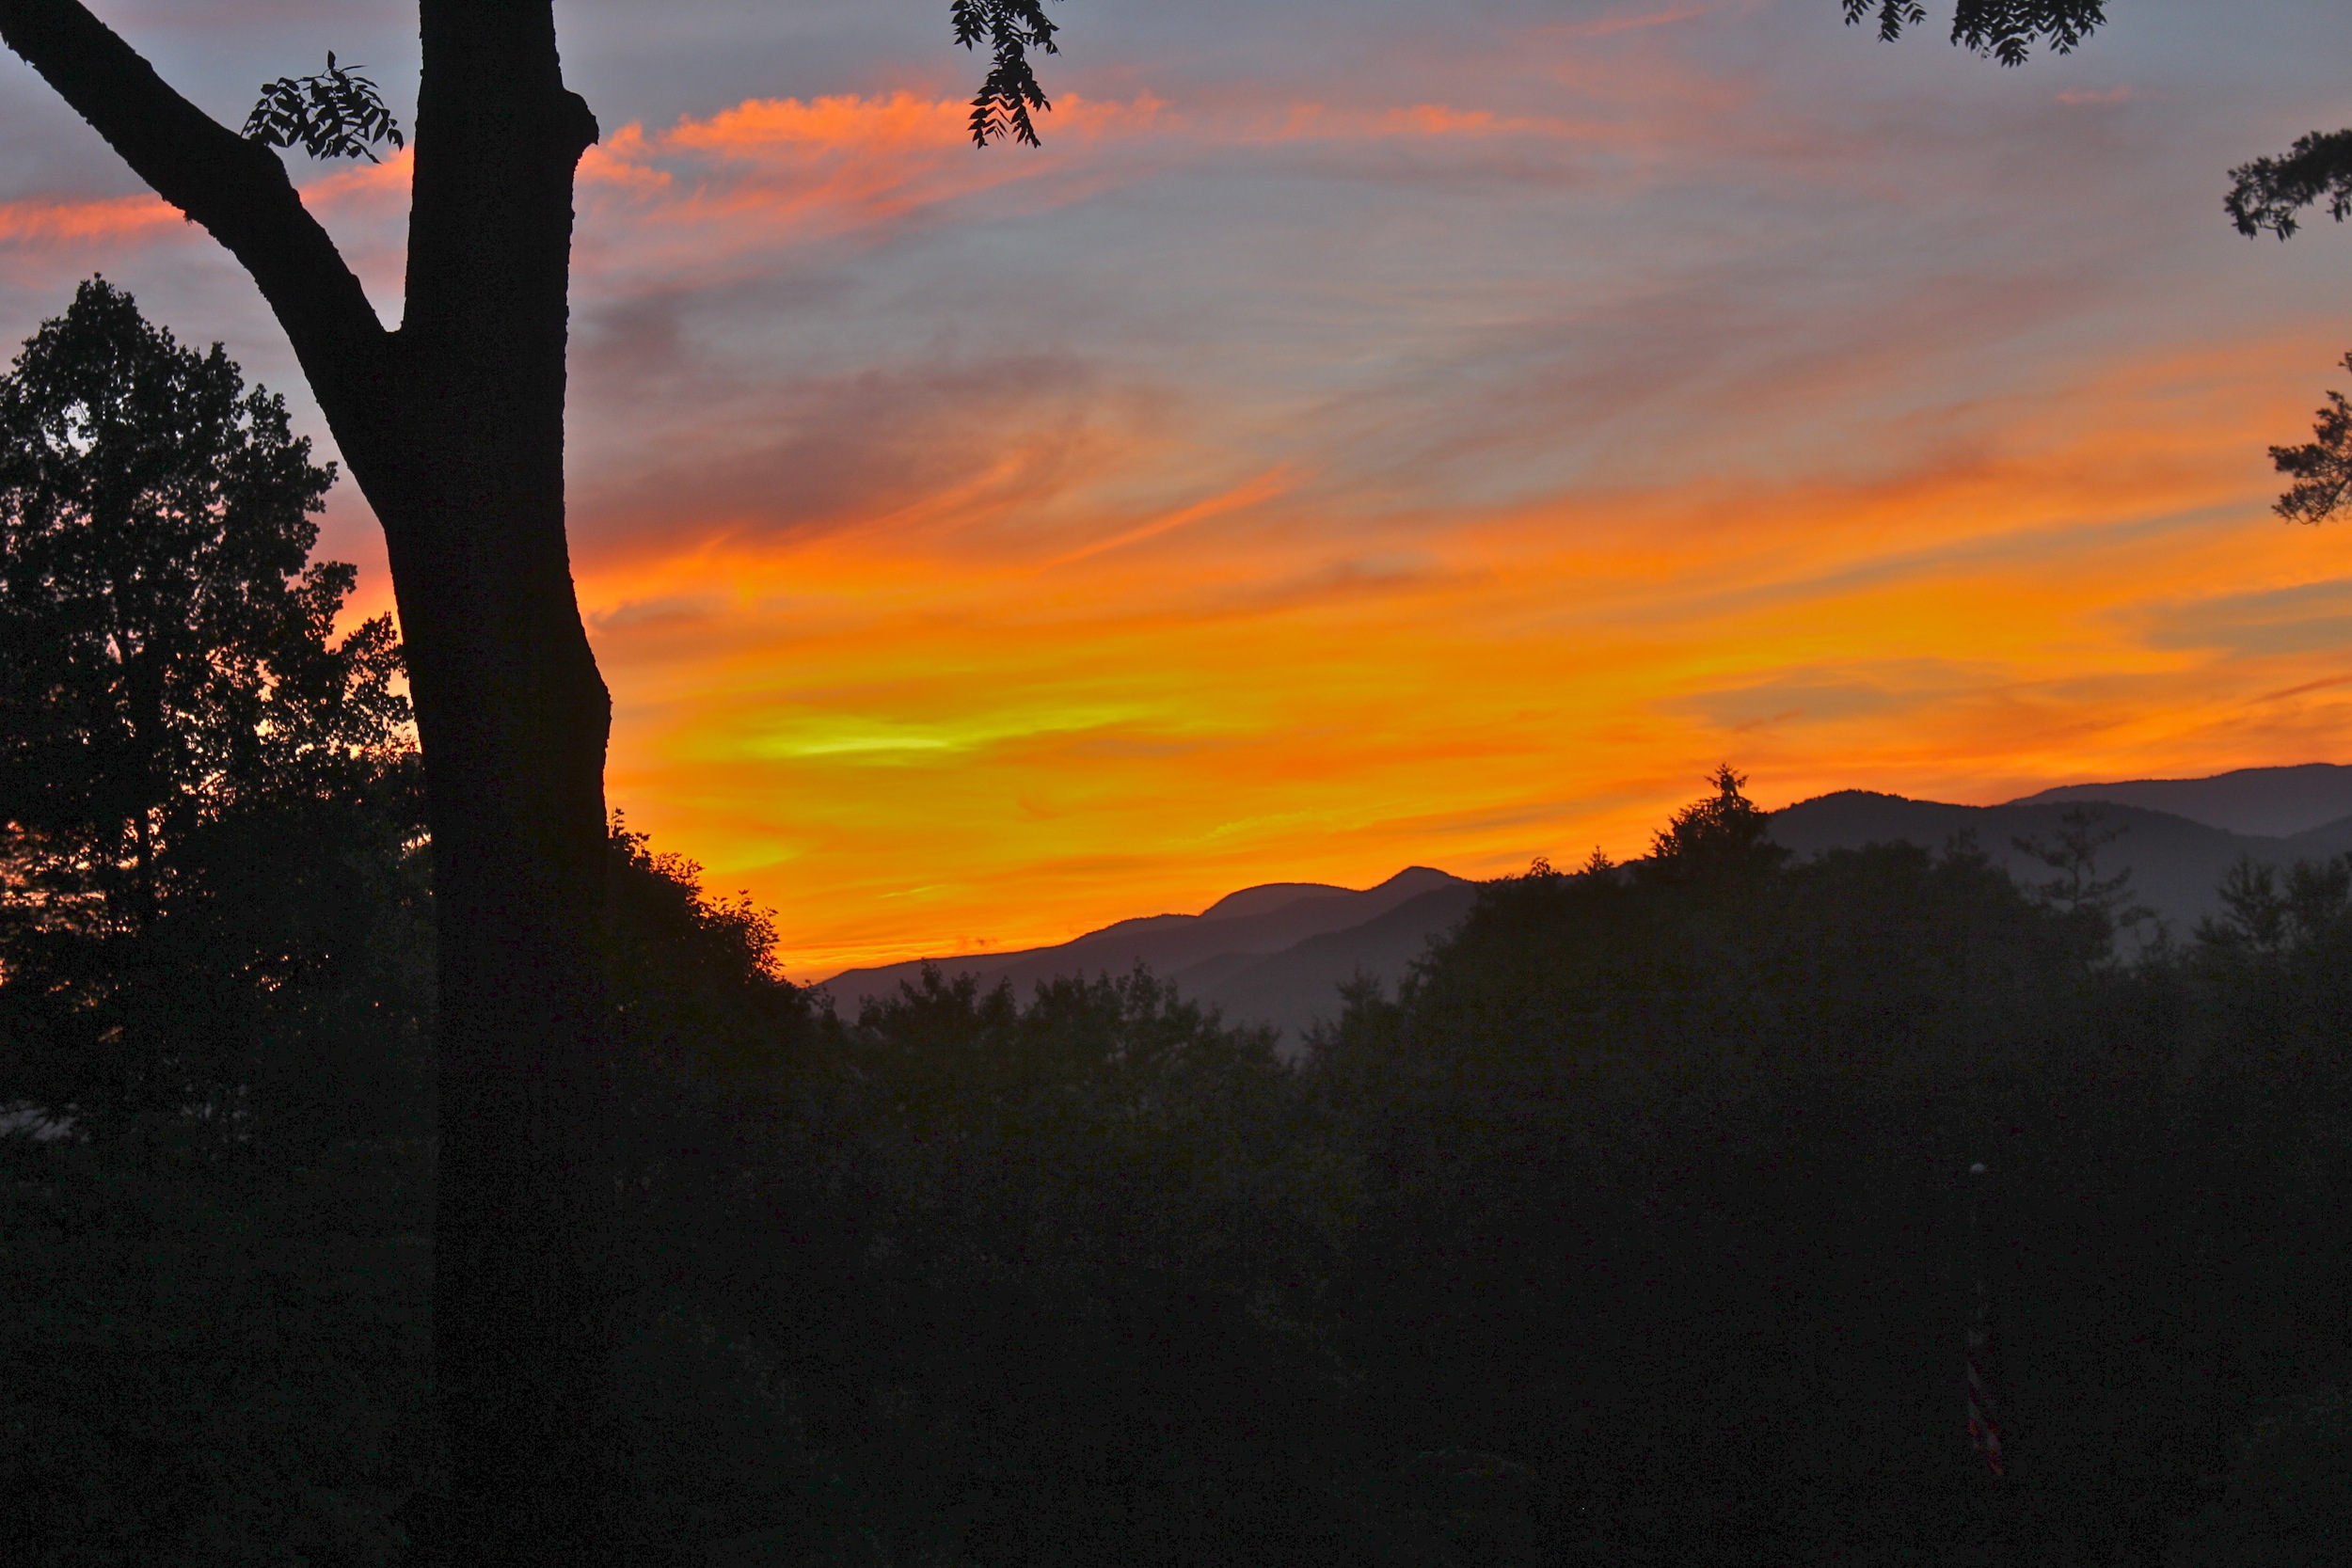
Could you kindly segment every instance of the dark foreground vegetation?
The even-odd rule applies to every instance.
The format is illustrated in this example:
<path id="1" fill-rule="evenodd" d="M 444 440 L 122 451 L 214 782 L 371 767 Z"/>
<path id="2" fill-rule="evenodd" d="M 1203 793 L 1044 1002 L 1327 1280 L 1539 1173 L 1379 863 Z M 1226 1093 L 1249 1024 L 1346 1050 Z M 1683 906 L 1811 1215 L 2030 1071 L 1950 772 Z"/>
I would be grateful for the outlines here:
<path id="1" fill-rule="evenodd" d="M 626 1346 L 606 1447 L 615 1527 L 686 1561 L 960 1563 L 2326 1563 L 2351 1496 L 2345 1192 L 2352 1189 L 2352 932 L 2345 864 L 2234 884 L 2227 921 L 2121 963 L 2110 955 L 2112 891 L 2080 877 L 2025 893 L 1968 851 L 1888 847 L 1786 864 L 1727 777 L 1638 863 L 1501 880 L 1397 999 L 1361 993 L 1297 1068 L 1138 974 L 1052 985 L 1025 999 L 937 978 L 841 1022 L 773 975 L 774 934 L 755 909 L 705 896 L 691 867 L 616 830 L 611 857 L 626 1118 L 612 1137 Z M 0 1140 L 0 1457 L 19 1562 L 395 1562 L 405 1499 L 437 1484 L 429 1432 L 430 911 L 418 846 L 383 833 L 347 845 L 338 910 L 366 939 L 249 989 L 242 1049 L 173 1063 L 175 1107 L 77 1098 L 72 1136 Z M 1972 1288 L 1958 1173 L 1979 1158 L 1994 1168 L 1984 1270 L 2001 1319 L 2010 1476 L 1992 1481 L 1962 1431 L 1959 1354 Z M 239 927 L 215 921 L 213 951 L 189 1011 L 218 1006 L 219 975 L 259 974 Z"/>
<path id="2" fill-rule="evenodd" d="M 914 1564 L 2272 1564 L 2337 1562 L 2351 1494 L 2352 862 L 2234 875 L 2217 924 L 2119 943 L 2130 891 L 2098 875 L 2093 820 L 2046 848 L 2047 884 L 2023 890 L 1969 847 L 1881 847 L 1791 863 L 1726 769 L 1640 862 L 1499 880 L 1394 999 L 1362 990 L 1296 1065 L 1136 973 L 993 993 L 937 975 L 846 1018 L 778 977 L 775 930 L 616 822 L 604 876 L 615 1114 L 596 1146 L 619 1357 L 580 1489 L 615 1561 Z M 329 473 L 224 358 L 183 351 L 95 282 L 0 381 L 0 1561 L 57 1564 L 364 1564 L 430 1560 L 452 1467 L 434 1413 L 435 911 L 416 763 L 388 623 L 335 636 L 350 569 L 307 563 Z M 1998 1314 L 2008 1475 L 1994 1480 L 1963 1432 L 1961 1349 L 1980 1279 Z M 1975 1248 L 1960 1173 L 1988 1164 Z"/>

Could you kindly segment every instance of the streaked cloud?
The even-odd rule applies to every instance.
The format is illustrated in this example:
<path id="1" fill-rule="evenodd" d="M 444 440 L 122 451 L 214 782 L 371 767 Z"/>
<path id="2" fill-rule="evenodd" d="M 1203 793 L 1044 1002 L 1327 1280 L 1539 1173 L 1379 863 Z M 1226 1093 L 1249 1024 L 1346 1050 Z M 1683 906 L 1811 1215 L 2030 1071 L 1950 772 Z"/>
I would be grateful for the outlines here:
<path id="1" fill-rule="evenodd" d="M 151 195 L 84 199 L 35 198 L 0 204 L 0 243 L 18 254 L 65 244 L 89 246 L 136 243 L 169 226 L 185 222 L 179 212 Z"/>

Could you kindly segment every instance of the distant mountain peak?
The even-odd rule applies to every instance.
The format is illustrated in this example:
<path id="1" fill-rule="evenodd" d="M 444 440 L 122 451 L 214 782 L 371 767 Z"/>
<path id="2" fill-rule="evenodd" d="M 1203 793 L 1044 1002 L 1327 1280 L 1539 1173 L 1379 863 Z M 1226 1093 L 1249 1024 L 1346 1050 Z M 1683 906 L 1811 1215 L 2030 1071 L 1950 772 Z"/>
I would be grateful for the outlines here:
<path id="1" fill-rule="evenodd" d="M 1225 895 L 1200 912 L 1199 919 L 1207 921 L 1264 915 L 1306 899 L 1391 894 L 1412 895 L 1462 880 L 1453 875 L 1434 868 L 1415 865 L 1405 868 L 1375 886 L 1361 890 L 1313 882 L 1280 882 L 1254 885 Z"/>
<path id="2" fill-rule="evenodd" d="M 1429 866 L 1409 866 L 1371 888 L 1359 890 L 1311 882 L 1262 883 L 1220 897 L 1199 915 L 1171 913 L 1125 919 L 1053 947 L 961 955 L 845 971 L 822 982 L 837 1005 L 850 1005 L 862 996 L 889 994 L 930 962 L 946 976 L 970 972 L 990 985 L 1004 979 L 1018 990 L 1057 974 L 1121 974 L 1141 962 L 1165 978 L 1189 971 L 1188 994 L 1201 991 L 1210 974 L 1237 975 L 1266 958 L 1326 937 L 1360 929 L 1375 947 L 1366 950 L 1361 967 L 1391 981 L 1429 933 L 1459 917 L 1456 907 L 1435 912 L 1425 931 L 1408 914 L 1406 924 L 1416 927 L 1401 936 L 1380 923 L 1399 911 L 1443 890 L 1460 890 L 1463 909 L 1475 884 Z M 1354 965 L 1352 958 L 1303 1006 L 1328 1004 Z M 1270 1010 L 1288 1022 L 1287 1004 Z M 1410 950 L 1391 953 L 1400 941 Z"/>
<path id="3" fill-rule="evenodd" d="M 1267 913 L 1301 899 L 1344 895 L 1352 891 L 1336 885 L 1307 882 L 1279 882 L 1252 886 L 1227 895 L 1200 911 L 1199 918 L 1204 920 L 1235 918 Z"/>

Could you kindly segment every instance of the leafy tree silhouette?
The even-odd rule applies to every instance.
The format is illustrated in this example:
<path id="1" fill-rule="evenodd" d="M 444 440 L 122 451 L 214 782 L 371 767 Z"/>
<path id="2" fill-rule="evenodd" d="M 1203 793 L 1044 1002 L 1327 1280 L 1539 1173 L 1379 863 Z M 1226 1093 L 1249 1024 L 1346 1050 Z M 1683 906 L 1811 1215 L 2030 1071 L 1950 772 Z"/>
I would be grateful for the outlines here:
<path id="1" fill-rule="evenodd" d="M 2317 524 L 2337 513 L 2352 491 L 2352 405 L 2340 391 L 2328 391 L 2328 403 L 2315 413 L 2312 442 L 2294 447 L 2273 446 L 2269 452 L 2278 470 L 2293 479 L 2294 483 L 2274 505 L 2275 512 L 2288 520 Z M 2344 356 L 2344 366 L 2352 370 L 2352 354 Z"/>
<path id="2" fill-rule="evenodd" d="M 1769 816 L 1743 795 L 1746 778 L 1724 763 L 1707 778 L 1715 793 L 1674 813 L 1668 827 L 1654 833 L 1652 854 L 1641 869 L 1646 875 L 1663 880 L 1701 883 L 1734 883 L 1753 879 L 1780 866 L 1789 853 L 1769 838 Z M 1607 871 L 1607 862 L 1596 852 L 1597 859 L 1587 864 L 1587 871 Z"/>
<path id="3" fill-rule="evenodd" d="M 153 953 L 159 925 L 220 894 L 217 847 L 246 820 L 311 803 L 360 798 L 400 759 L 409 717 L 389 616 L 371 620 L 338 642 L 332 627 L 356 578 L 349 564 L 308 562 L 333 467 L 310 462 L 309 440 L 292 436 L 282 398 L 246 385 L 218 345 L 200 355 L 144 321 L 130 296 L 95 278 L 81 285 L 66 316 L 44 324 L 0 382 L 0 1009 L 11 1037 L 9 1092 L 34 1094 L 84 1120 L 138 1109 L 169 1109 L 202 1092 L 186 1061 L 194 976 L 185 976 L 142 1026 L 128 953 Z M 235 965 L 216 951 L 208 968 Z"/>
<path id="4" fill-rule="evenodd" d="M 2297 139 L 2283 157 L 2260 157 L 2232 171 L 2233 185 L 2224 203 L 2239 231 L 2251 238 L 2267 230 L 2283 241 L 2298 230 L 2300 211 L 2326 198 L 2331 217 L 2340 223 L 2352 214 L 2352 129 L 2330 133 L 2312 132 Z"/>
<path id="5" fill-rule="evenodd" d="M 611 1548 L 597 1518 L 593 1434 L 609 1358 L 603 1255 L 611 1227 L 601 1126 L 609 1108 L 601 934 L 608 854 L 602 777 L 611 707 L 576 606 L 566 543 L 563 453 L 574 172 L 599 132 L 587 103 L 563 82 L 552 0 L 418 0 L 421 47 L 404 321 L 387 329 L 326 230 L 305 207 L 271 141 L 328 154 L 362 151 L 391 128 L 372 89 L 345 71 L 269 87 L 248 137 L 214 121 L 77 0 L 0 0 L 0 39 L 45 78 L 158 194 L 213 234 L 246 267 L 285 330 L 347 463 L 385 530 L 428 780 L 437 944 L 439 1126 L 434 1337 L 455 1496 L 428 1552 L 502 1563 L 587 1560 Z M 953 0 L 955 40 L 993 54 L 975 108 L 974 139 L 1035 140 L 1032 111 L 1045 107 L 1029 58 L 1055 46 L 1041 0 Z"/>

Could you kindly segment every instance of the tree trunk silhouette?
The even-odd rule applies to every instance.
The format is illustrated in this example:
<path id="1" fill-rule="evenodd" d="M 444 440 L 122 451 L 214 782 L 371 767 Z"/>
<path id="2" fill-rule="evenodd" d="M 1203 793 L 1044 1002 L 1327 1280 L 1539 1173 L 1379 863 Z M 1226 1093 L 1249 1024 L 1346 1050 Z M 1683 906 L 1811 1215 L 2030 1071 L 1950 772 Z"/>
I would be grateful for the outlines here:
<path id="1" fill-rule="evenodd" d="M 564 531 L 564 418 L 573 172 L 597 131 L 588 107 L 562 83 L 550 0 L 423 0 L 405 316 L 396 332 L 385 329 L 329 237 L 304 208 L 278 154 L 222 127 L 183 98 L 76 0 L 0 0 L 0 38 L 46 78 L 159 195 L 202 225 L 246 266 L 285 329 L 353 474 L 385 528 L 427 774 L 438 942 L 439 1136 L 433 1349 L 454 1493 L 426 1554 L 439 1560 L 494 1563 L 588 1561 L 594 1554 L 594 1441 L 609 1355 L 602 1285 L 607 1187 L 597 1175 L 606 1078 L 600 956 L 605 860 L 602 771 L 611 708 L 577 610 Z"/>

